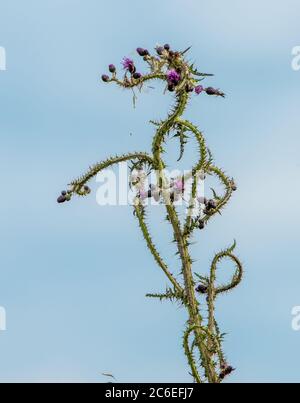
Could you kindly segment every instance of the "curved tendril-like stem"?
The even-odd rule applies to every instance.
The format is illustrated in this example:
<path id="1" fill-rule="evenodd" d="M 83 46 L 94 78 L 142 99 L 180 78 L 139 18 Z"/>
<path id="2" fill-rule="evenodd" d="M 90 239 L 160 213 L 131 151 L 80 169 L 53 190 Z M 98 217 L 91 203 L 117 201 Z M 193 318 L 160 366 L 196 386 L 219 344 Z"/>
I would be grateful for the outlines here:
<path id="1" fill-rule="evenodd" d="M 196 165 L 192 169 L 191 175 L 193 178 L 191 193 L 184 230 L 184 233 L 188 235 L 191 224 L 192 216 L 192 212 L 194 208 L 196 196 L 197 188 L 198 175 L 205 166 L 207 162 L 207 149 L 204 137 L 202 133 L 191 123 L 187 120 L 182 120 L 184 119 L 177 118 L 177 124 L 182 127 L 186 128 L 193 133 L 195 137 L 198 144 L 200 157 Z M 184 179 L 186 180 L 189 178 L 187 177 Z"/>
<path id="2" fill-rule="evenodd" d="M 184 349 L 186 355 L 194 378 L 196 383 L 201 383 L 203 382 L 198 372 L 197 366 L 193 354 L 193 348 L 189 348 L 189 337 L 190 333 L 195 329 L 191 328 L 190 328 L 185 331 L 183 339 L 183 343 Z"/>
<path id="3" fill-rule="evenodd" d="M 101 171 L 117 163 L 136 159 L 141 162 L 145 162 L 151 165 L 153 164 L 153 160 L 149 154 L 142 152 L 134 152 L 118 156 L 112 157 L 98 163 L 90 167 L 88 171 L 83 175 L 70 183 L 71 191 L 79 195 L 84 195 L 87 193 L 83 190 L 83 186 L 91 179 L 95 176 Z"/>
<path id="4" fill-rule="evenodd" d="M 144 83 L 155 79 L 166 82 L 168 90 L 175 92 L 175 104 L 166 119 L 158 122 L 150 121 L 157 127 L 152 143 L 152 155 L 142 152 L 134 152 L 110 158 L 94 165 L 83 176 L 71 182 L 69 192 L 63 192 L 58 201 L 62 202 L 70 199 L 73 194 L 81 196 L 88 194 L 90 190 L 85 184 L 100 171 L 122 161 L 138 161 L 134 166 L 148 166 L 151 171 L 155 170 L 157 183 L 153 184 L 166 208 L 167 218 L 173 230 L 174 240 L 181 263 L 182 284 L 175 278 L 160 255 L 153 241 L 145 219 L 145 206 L 139 189 L 135 199 L 134 210 L 147 246 L 156 262 L 171 283 L 172 288 L 167 288 L 165 293 L 150 293 L 146 296 L 161 299 L 176 300 L 188 310 L 188 328 L 183 335 L 183 345 L 194 380 L 198 383 L 208 382 L 213 383 L 220 383 L 233 369 L 226 363 L 222 349 L 222 337 L 215 316 L 215 300 L 218 294 L 231 290 L 239 284 L 243 276 L 242 264 L 233 253 L 235 243 L 229 248 L 215 255 L 211 265 L 209 278 L 199 276 L 201 283 L 195 290 L 196 281 L 192 269 L 192 260 L 189 248 L 189 238 L 196 228 L 202 229 L 216 213 L 220 213 L 227 203 L 236 187 L 233 180 L 226 175 L 222 170 L 213 164 L 213 160 L 202 133 L 195 125 L 182 117 L 193 90 L 198 94 L 203 91 L 210 95 L 225 97 L 221 91 L 210 87 L 206 89 L 197 84 L 210 74 L 201 73 L 183 58 L 188 49 L 182 52 L 173 52 L 167 45 L 156 49 L 159 56 L 153 56 L 139 47 L 138 51 L 150 68 L 150 73 L 143 75 L 137 73 L 133 61 L 127 58 L 124 62 L 125 73 L 122 79 L 118 79 L 115 67 L 110 64 L 111 77 L 102 75 L 103 82 L 112 82 L 125 89 L 142 89 Z M 192 178 L 192 184 L 186 218 L 182 224 L 170 193 L 171 185 L 165 173 L 166 165 L 162 157 L 164 143 L 170 132 L 177 130 L 180 141 L 180 159 L 184 152 L 184 146 L 187 137 L 185 133 L 190 133 L 195 137 L 200 157 L 189 172 L 181 177 L 182 183 Z M 197 186 L 200 174 L 216 176 L 224 188 L 224 195 L 218 196 L 212 189 L 214 198 L 198 216 L 194 219 L 193 214 L 197 197 Z M 216 286 L 216 272 L 218 263 L 227 258 L 232 260 L 237 268 L 229 284 Z M 206 295 L 208 319 L 201 316 L 196 290 Z M 199 351 L 200 364 L 196 363 L 194 356 L 194 349 Z M 189 337 L 193 332 L 194 338 L 190 348 Z M 199 365 L 204 369 L 204 374 L 200 376 Z M 152 196 L 149 189 L 148 197 Z"/>
<path id="5" fill-rule="evenodd" d="M 141 230 L 146 241 L 148 247 L 154 258 L 157 263 L 161 268 L 170 281 L 174 287 L 175 290 L 183 296 L 184 292 L 184 291 L 180 285 L 169 271 L 168 267 L 163 260 L 157 250 L 153 242 L 150 234 L 144 219 L 144 216 L 141 204 L 139 201 L 137 205 L 136 203 L 134 207 L 135 209 L 136 215 L 138 219 Z"/>
<path id="6" fill-rule="evenodd" d="M 216 332 L 216 323 L 214 315 L 215 305 L 215 300 L 218 294 L 228 291 L 234 288 L 241 282 L 243 273 L 242 265 L 238 258 L 232 253 L 236 246 L 236 242 L 234 241 L 233 245 L 226 249 L 220 252 L 215 255 L 211 264 L 210 272 L 210 276 L 208 286 L 207 298 L 208 312 L 208 329 L 210 333 Z M 236 269 L 231 280 L 228 284 L 217 287 L 215 286 L 216 278 L 216 272 L 218 263 L 227 257 L 235 263 Z M 221 346 L 219 344 L 218 349 L 220 363 L 224 362 L 224 358 L 223 354 L 221 350 Z"/>

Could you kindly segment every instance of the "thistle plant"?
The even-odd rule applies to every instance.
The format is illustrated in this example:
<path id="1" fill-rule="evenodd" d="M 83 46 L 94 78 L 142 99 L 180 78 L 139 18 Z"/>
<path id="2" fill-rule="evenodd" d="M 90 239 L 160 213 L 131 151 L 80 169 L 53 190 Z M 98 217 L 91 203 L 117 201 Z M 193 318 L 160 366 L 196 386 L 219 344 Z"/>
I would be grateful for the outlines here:
<path id="1" fill-rule="evenodd" d="M 193 271 L 193 261 L 191 257 L 191 240 L 197 230 L 203 231 L 212 218 L 224 208 L 236 187 L 234 180 L 226 175 L 223 170 L 214 164 L 213 158 L 202 133 L 194 124 L 183 118 L 183 114 L 193 93 L 197 95 L 204 94 L 216 97 L 225 97 L 224 93 L 217 88 L 203 86 L 202 82 L 209 74 L 199 72 L 193 64 L 186 60 L 186 54 L 189 48 L 183 51 L 173 51 L 168 44 L 155 48 L 155 54 L 151 55 L 147 49 L 137 48 L 137 52 L 147 65 L 149 71 L 145 74 L 138 72 L 134 61 L 127 57 L 122 60 L 123 75 L 118 77 L 116 66 L 109 64 L 109 74 L 102 75 L 102 80 L 106 83 L 115 83 L 121 88 L 141 91 L 144 85 L 151 80 L 162 80 L 166 85 L 166 90 L 174 94 L 175 104 L 165 120 L 152 122 L 156 128 L 152 143 L 152 152 L 132 152 L 118 156 L 113 156 L 90 167 L 86 173 L 70 183 L 68 190 L 62 192 L 58 199 L 59 204 L 68 201 L 75 195 L 87 196 L 91 191 L 87 183 L 102 170 L 124 161 L 130 162 L 130 184 L 135 193 L 133 205 L 134 213 L 146 243 L 157 264 L 167 277 L 169 284 L 165 292 L 148 294 L 148 297 L 179 302 L 182 307 L 186 308 L 188 318 L 183 336 L 183 347 L 190 369 L 190 373 L 196 383 L 221 383 L 234 369 L 226 360 L 222 347 L 224 334 L 220 332 L 215 316 L 215 306 L 216 298 L 236 287 L 241 281 L 243 272 L 241 262 L 234 254 L 236 243 L 216 254 L 211 263 L 209 275 L 200 274 Z M 164 205 L 166 210 L 166 219 L 172 227 L 174 241 L 181 264 L 177 274 L 173 274 L 168 265 L 161 256 L 152 238 L 146 219 L 146 201 L 153 198 Z M 180 159 L 184 153 L 186 143 L 193 137 L 197 142 L 199 155 L 196 163 L 188 172 L 171 179 L 166 176 L 166 163 L 163 158 L 165 142 L 172 134 L 180 140 Z M 213 188 L 210 199 L 198 194 L 198 182 L 210 177 L 215 177 L 223 188 L 222 194 L 218 194 Z M 217 268 L 224 259 L 228 259 L 234 264 L 234 272 L 228 284 L 220 284 L 217 280 Z M 188 180 L 191 184 L 188 194 L 186 213 L 183 220 L 180 216 L 176 203 L 180 199 L 184 197 Z M 145 189 L 145 180 L 151 171 L 155 176 L 155 182 Z"/>

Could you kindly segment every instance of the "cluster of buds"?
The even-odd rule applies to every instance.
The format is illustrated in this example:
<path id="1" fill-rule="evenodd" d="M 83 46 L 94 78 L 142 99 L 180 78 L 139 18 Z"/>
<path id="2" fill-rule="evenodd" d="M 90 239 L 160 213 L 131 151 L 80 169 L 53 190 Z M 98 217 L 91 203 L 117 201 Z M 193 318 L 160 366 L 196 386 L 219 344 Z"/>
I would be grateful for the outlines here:
<path id="1" fill-rule="evenodd" d="M 194 72 L 183 59 L 183 55 L 189 48 L 182 52 L 172 50 L 169 44 L 164 44 L 166 45 L 156 47 L 157 56 L 151 55 L 147 49 L 140 47 L 136 49 L 138 55 L 142 57 L 150 66 L 153 73 L 161 73 L 165 74 L 167 83 L 167 89 L 172 92 L 177 90 L 177 88 L 183 89 L 187 92 L 194 92 L 198 95 L 204 92 L 209 95 L 221 96 L 223 97 L 226 95 L 218 89 L 211 87 L 204 88 L 202 85 L 198 85 L 198 80 L 193 77 Z M 108 67 L 109 71 L 112 75 L 103 74 L 101 79 L 105 82 L 116 81 L 121 85 L 125 87 L 130 87 L 140 82 L 143 75 L 137 71 L 134 62 L 131 58 L 124 57 L 121 63 L 125 72 L 123 81 L 119 81 L 116 77 L 116 69 L 115 65 L 111 64 Z M 180 85 L 184 79 L 185 83 L 183 87 Z M 127 72 L 131 75 L 128 77 Z"/>
<path id="2" fill-rule="evenodd" d="M 217 206 L 217 204 L 215 200 L 213 199 L 209 199 L 208 201 L 205 197 L 204 200 L 205 209 L 203 211 L 204 214 L 210 214 L 212 210 L 214 210 Z"/>
<path id="3" fill-rule="evenodd" d="M 121 63 L 126 73 L 129 72 L 131 76 L 131 78 L 135 80 L 139 80 L 142 76 L 142 74 L 136 71 L 136 67 L 133 60 L 127 57 L 124 57 Z M 116 68 L 114 64 L 109 64 L 108 69 L 111 74 L 112 72 L 112 77 L 108 76 L 107 74 L 103 74 L 101 77 L 104 82 L 108 82 L 112 80 L 112 78 L 116 78 Z M 150 53 L 148 51 L 144 49 L 138 48 L 137 50 L 139 54 L 142 53 L 145 55 Z"/>
<path id="4" fill-rule="evenodd" d="M 209 87 L 205 88 L 201 85 L 197 85 L 195 88 L 195 93 L 198 95 L 203 92 L 204 92 L 208 95 L 213 95 L 218 96 L 225 97 L 225 94 L 218 89 L 212 88 L 214 87 Z"/>
<path id="5" fill-rule="evenodd" d="M 64 190 L 60 193 L 62 194 L 57 198 L 57 202 L 59 203 L 63 203 L 71 200 L 72 192 L 71 190 Z M 83 190 L 82 195 L 86 195 L 90 193 L 91 191 L 91 190 L 86 184 L 83 188 Z"/>
<path id="6" fill-rule="evenodd" d="M 132 173 L 130 179 L 130 185 L 135 187 L 137 190 L 137 197 L 142 200 L 153 197 L 156 202 L 160 201 L 163 191 L 163 189 L 158 186 L 154 184 L 150 184 L 147 190 L 145 184 L 147 175 L 142 169 Z M 164 193 L 169 199 L 171 203 L 175 202 L 181 199 L 183 196 L 185 188 L 184 187 L 184 182 L 182 178 L 171 178 L 170 183 L 167 188 L 164 188 Z"/>
<path id="7" fill-rule="evenodd" d="M 123 68 L 125 71 L 130 73 L 132 78 L 136 80 L 140 79 L 142 76 L 142 74 L 136 71 L 136 67 L 133 60 L 127 57 L 124 57 L 122 62 Z M 142 51 L 147 52 L 148 55 L 148 51 L 144 50 Z M 141 50 L 143 49 L 139 48 L 137 49 L 141 49 Z"/>
<path id="8" fill-rule="evenodd" d="M 184 189 L 184 183 L 182 179 L 172 179 L 170 183 L 170 185 L 165 191 L 165 193 L 168 197 L 171 203 L 178 201 L 183 197 Z M 148 190 L 140 189 L 138 193 L 138 197 L 144 200 L 144 199 L 153 197 L 155 201 L 159 201 L 162 194 L 162 189 L 160 189 L 157 185 L 151 184 L 150 184 Z"/>
<path id="9" fill-rule="evenodd" d="M 108 69 L 113 75 L 113 77 L 116 73 L 116 68 L 114 64 L 109 64 Z M 108 82 L 110 81 L 110 77 L 106 74 L 103 74 L 101 77 L 104 82 Z"/>
<path id="10" fill-rule="evenodd" d="M 225 363 L 221 365 L 221 372 L 219 376 L 219 377 L 222 381 L 227 375 L 231 374 L 234 370 L 235 369 L 231 366 Z"/>
<path id="11" fill-rule="evenodd" d="M 71 199 L 71 193 L 72 192 L 68 191 L 63 190 L 61 193 L 61 195 L 57 198 L 57 202 L 59 203 L 63 203 L 67 201 L 70 201 Z"/>

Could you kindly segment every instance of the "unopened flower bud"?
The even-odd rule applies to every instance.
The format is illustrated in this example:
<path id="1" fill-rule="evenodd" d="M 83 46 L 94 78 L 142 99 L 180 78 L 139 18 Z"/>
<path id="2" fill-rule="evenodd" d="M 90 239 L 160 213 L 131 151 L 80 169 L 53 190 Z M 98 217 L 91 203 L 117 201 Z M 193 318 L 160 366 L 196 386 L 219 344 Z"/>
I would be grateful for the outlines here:
<path id="1" fill-rule="evenodd" d="M 204 229 L 205 225 L 205 224 L 203 220 L 199 220 L 198 227 L 200 229 Z"/>
<path id="2" fill-rule="evenodd" d="M 112 74 L 113 73 L 116 71 L 116 68 L 114 64 L 110 64 L 109 66 L 109 70 Z"/>
<path id="3" fill-rule="evenodd" d="M 205 92 L 209 95 L 213 95 L 225 97 L 225 94 L 219 90 L 212 87 L 209 87 L 205 89 Z"/>
<path id="4" fill-rule="evenodd" d="M 133 78 L 136 79 L 142 78 L 140 77 L 142 76 L 141 73 L 136 72 L 133 74 Z"/>
<path id="5" fill-rule="evenodd" d="M 144 51 L 145 53 L 145 49 L 141 48 L 142 47 L 138 47 L 136 50 L 139 55 L 141 56 L 145 56 Z"/>
<path id="6" fill-rule="evenodd" d="M 199 85 L 195 87 L 195 92 L 198 96 L 204 89 L 202 85 L 201 85 Z"/>
<path id="7" fill-rule="evenodd" d="M 203 294 L 207 293 L 208 287 L 202 284 L 199 284 L 195 289 L 195 291 L 200 293 Z"/>
<path id="8" fill-rule="evenodd" d="M 164 47 L 165 50 L 169 51 L 170 47 L 170 45 L 169 44 L 165 44 Z"/>
<path id="9" fill-rule="evenodd" d="M 108 82 L 109 80 L 109 76 L 104 74 L 101 76 L 101 77 L 104 82 Z"/>
<path id="10" fill-rule="evenodd" d="M 139 55 L 141 56 L 145 56 L 149 55 L 149 51 L 146 49 L 140 47 L 139 46 L 136 50 Z"/>
<path id="11" fill-rule="evenodd" d="M 207 87 L 209 88 L 205 88 L 207 89 L 205 90 L 208 95 L 215 95 L 216 90 L 212 87 Z"/>
<path id="12" fill-rule="evenodd" d="M 156 51 L 158 55 L 162 55 L 164 51 L 164 48 L 160 46 L 160 47 L 157 48 Z"/>
<path id="13" fill-rule="evenodd" d="M 59 203 L 63 203 L 67 200 L 65 195 L 61 195 L 57 198 L 57 202 Z"/>
<path id="14" fill-rule="evenodd" d="M 214 199 L 210 199 L 207 203 L 207 208 L 210 209 L 212 208 L 213 209 L 217 208 L 216 207 L 216 203 Z"/>
<path id="15" fill-rule="evenodd" d="M 234 371 L 234 368 L 232 366 L 228 365 L 224 366 L 223 367 L 223 368 L 219 376 L 219 378 L 223 380 L 225 377 L 226 376 L 230 374 Z"/>

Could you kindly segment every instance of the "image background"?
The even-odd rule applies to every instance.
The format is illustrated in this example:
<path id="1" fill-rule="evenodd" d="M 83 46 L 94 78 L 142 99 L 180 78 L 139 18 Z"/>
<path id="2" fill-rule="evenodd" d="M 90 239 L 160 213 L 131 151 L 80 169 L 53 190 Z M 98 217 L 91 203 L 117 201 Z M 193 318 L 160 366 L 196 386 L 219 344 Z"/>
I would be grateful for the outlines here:
<path id="1" fill-rule="evenodd" d="M 103 372 L 113 373 L 119 382 L 191 382 L 187 363 L 182 348 L 182 337 L 186 316 L 184 311 L 173 304 L 145 298 L 146 292 L 162 292 L 167 284 L 145 245 L 129 206 L 98 206 L 94 194 L 99 184 L 92 182 L 93 194 L 83 200 L 78 198 L 66 205 L 57 205 L 56 198 L 69 181 L 83 173 L 89 165 L 110 155 L 135 150 L 150 150 L 153 127 L 147 122 L 151 119 L 164 118 L 172 101 L 171 95 L 162 96 L 163 87 L 154 83 L 155 89 L 139 94 L 136 109 L 132 105 L 132 94 L 101 82 L 100 77 L 110 62 L 119 66 L 123 56 L 135 56 L 135 48 L 140 46 L 152 49 L 159 43 L 170 43 L 172 47 L 181 50 L 191 45 L 190 56 L 200 71 L 216 74 L 204 82 L 226 92 L 226 99 L 194 95 L 186 114 L 204 133 L 218 165 L 235 178 L 238 190 L 221 216 L 214 219 L 206 229 L 195 237 L 199 242 L 194 250 L 197 271 L 206 270 L 214 254 L 237 239 L 237 251 L 245 266 L 245 278 L 236 290 L 219 298 L 216 312 L 222 331 L 227 333 L 224 347 L 228 361 L 236 370 L 227 382 L 300 382 L 300 332 L 291 330 L 292 306 L 300 305 L 299 236 L 299 181 L 300 73 L 291 69 L 292 48 L 299 44 L 300 1 L 239 1 L 153 0 L 147 7 L 141 1 L 52 0 L 0 1 L 0 45 L 6 48 L 7 70 L 0 72 L 0 173 L 2 192 L 0 203 L 0 305 L 6 308 L 8 329 L 0 334 L 0 382 L 106 382 Z M 179 263 L 161 226 L 163 217 L 160 210 L 153 208 L 153 227 L 160 250 L 178 272 Z M 193 159 L 193 149 L 188 149 L 188 158 Z"/>

